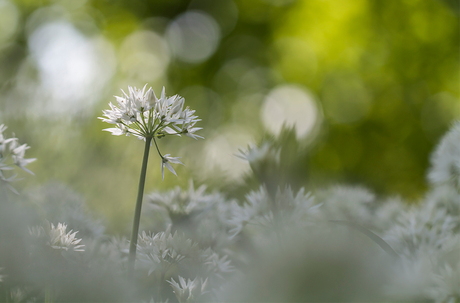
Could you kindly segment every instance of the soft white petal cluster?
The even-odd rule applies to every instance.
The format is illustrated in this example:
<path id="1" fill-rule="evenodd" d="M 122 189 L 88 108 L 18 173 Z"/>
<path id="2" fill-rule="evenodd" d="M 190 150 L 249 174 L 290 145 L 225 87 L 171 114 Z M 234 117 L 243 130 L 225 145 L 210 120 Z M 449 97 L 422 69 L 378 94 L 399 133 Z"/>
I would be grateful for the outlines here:
<path id="1" fill-rule="evenodd" d="M 35 161 L 35 158 L 25 158 L 25 151 L 30 148 L 27 144 L 19 145 L 18 138 L 13 137 L 7 139 L 3 133 L 7 128 L 4 124 L 0 124 L 0 181 L 4 182 L 10 189 L 16 193 L 16 191 L 9 183 L 16 180 L 17 174 L 9 175 L 5 172 L 14 170 L 14 166 L 16 166 L 28 173 L 33 175 L 33 172 L 26 168 L 27 165 Z"/>
<path id="2" fill-rule="evenodd" d="M 315 221 L 318 214 L 318 210 L 322 205 L 316 203 L 311 195 L 302 188 L 295 194 L 288 185 L 283 191 L 279 187 L 273 201 L 270 196 L 266 188 L 261 186 L 259 190 L 250 192 L 246 197 L 246 203 L 240 207 L 236 208 L 230 223 L 233 226 L 230 232 L 234 237 L 245 229 L 251 229 L 251 233 L 258 232 L 254 230 L 265 230 L 269 226 L 273 227 L 276 215 L 277 220 L 281 220 L 286 223 L 298 223 L 303 226 L 311 224 Z"/>
<path id="3" fill-rule="evenodd" d="M 152 193 L 147 196 L 148 206 L 146 210 L 151 212 L 146 217 L 150 218 L 148 224 L 144 219 L 144 226 L 148 226 L 152 230 L 161 230 L 172 224 L 173 228 L 180 228 L 185 234 L 188 237 L 199 243 L 203 247 L 209 247 L 216 249 L 226 247 L 235 240 L 230 237 L 229 231 L 232 227 L 230 221 L 236 211 L 240 207 L 235 200 L 229 200 L 222 194 L 218 192 L 206 193 L 206 186 L 203 185 L 195 189 L 193 182 L 190 182 L 190 186 L 188 190 L 181 190 L 178 186 L 174 189 L 161 193 L 157 192 Z"/>
<path id="4" fill-rule="evenodd" d="M 84 251 L 84 245 L 79 244 L 82 240 L 75 237 L 78 231 L 74 232 L 71 229 L 68 233 L 66 230 L 68 226 L 64 223 L 58 223 L 57 227 L 52 224 L 51 223 L 51 227 L 49 231 L 50 241 L 49 243 L 51 247 L 55 249 L 79 251 Z"/>
<path id="5" fill-rule="evenodd" d="M 172 278 L 170 279 L 172 280 L 167 282 L 171 284 L 174 293 L 179 302 L 179 303 L 183 303 L 194 302 L 198 299 L 204 294 L 206 293 L 207 279 L 203 280 L 203 279 L 198 280 L 198 277 L 193 280 L 187 279 L 186 281 L 183 277 L 179 276 L 179 283 Z"/>
<path id="6" fill-rule="evenodd" d="M 183 134 L 194 139 L 203 138 L 194 133 L 201 129 L 195 125 L 200 119 L 194 115 L 195 111 L 188 108 L 183 109 L 184 103 L 184 98 L 177 95 L 170 97 L 165 97 L 165 87 L 158 99 L 151 87 L 146 91 L 146 85 L 142 90 L 128 86 L 128 95 L 123 90 L 123 97 L 115 96 L 118 106 L 109 102 L 110 110 L 103 110 L 103 117 L 98 117 L 103 121 L 115 125 L 115 128 L 104 129 L 115 135 L 133 135 L 143 140 L 156 137 L 160 138 L 166 135 L 179 135 Z"/>
<path id="7" fill-rule="evenodd" d="M 139 236 L 137 248 L 140 260 L 149 267 L 149 275 L 158 270 L 159 272 L 167 271 L 171 265 L 177 264 L 185 258 L 191 256 L 196 255 L 199 251 L 197 244 L 177 233 L 172 234 L 169 228 L 166 231 L 154 234 L 148 234 L 144 232 Z"/>
<path id="8" fill-rule="evenodd" d="M 443 138 L 437 147 L 431 158 L 431 162 L 432 166 L 428 174 L 428 180 L 435 185 L 447 184 L 455 186 L 460 191 L 460 122 L 457 122 L 447 134 Z"/>
<path id="9" fill-rule="evenodd" d="M 74 232 L 71 230 L 67 232 L 67 225 L 64 223 L 60 223 L 56 226 L 51 223 L 46 229 L 46 230 L 41 226 L 29 228 L 29 233 L 34 236 L 38 238 L 44 237 L 46 240 L 47 245 L 48 245 L 54 249 L 60 250 L 71 251 L 84 251 L 84 245 L 79 244 L 82 240 L 75 237 L 78 231 Z"/>

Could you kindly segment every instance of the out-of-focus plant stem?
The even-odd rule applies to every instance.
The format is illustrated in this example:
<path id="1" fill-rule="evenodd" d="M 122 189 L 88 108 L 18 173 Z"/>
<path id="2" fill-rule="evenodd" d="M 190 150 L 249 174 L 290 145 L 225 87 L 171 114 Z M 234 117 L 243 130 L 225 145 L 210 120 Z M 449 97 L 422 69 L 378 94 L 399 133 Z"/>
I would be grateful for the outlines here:
<path id="1" fill-rule="evenodd" d="M 129 252 L 128 269 L 128 273 L 131 277 L 133 275 L 136 256 L 136 252 L 140 221 L 141 210 L 144 190 L 145 181 L 150 145 L 152 138 L 147 136 L 145 143 L 144 155 L 142 165 L 139 183 L 137 200 L 136 205 L 133 224 L 132 233 Z"/>

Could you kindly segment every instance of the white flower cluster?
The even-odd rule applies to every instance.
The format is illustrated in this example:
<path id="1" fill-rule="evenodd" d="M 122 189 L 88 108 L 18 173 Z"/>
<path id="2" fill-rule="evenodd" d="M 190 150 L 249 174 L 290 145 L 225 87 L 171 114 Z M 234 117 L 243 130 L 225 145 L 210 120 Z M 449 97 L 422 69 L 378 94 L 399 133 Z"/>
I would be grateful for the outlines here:
<path id="1" fill-rule="evenodd" d="M 148 275 L 151 275 L 155 271 L 165 272 L 169 270 L 170 267 L 178 263 L 188 256 L 193 256 L 197 254 L 199 250 L 197 244 L 177 233 L 171 234 L 169 229 L 164 232 L 153 234 L 148 234 L 143 231 L 138 240 L 138 253 L 140 258 L 149 268 Z"/>
<path id="2" fill-rule="evenodd" d="M 194 116 L 195 111 L 188 108 L 183 109 L 185 99 L 177 95 L 170 97 L 165 97 L 165 89 L 164 86 L 160 98 L 157 98 L 151 87 L 146 91 L 146 84 L 141 91 L 135 87 L 128 87 L 129 95 L 122 91 L 124 96 L 120 97 L 116 96 L 118 107 L 109 102 L 111 109 L 102 111 L 105 117 L 99 117 L 105 122 L 116 125 L 115 128 L 104 129 L 115 135 L 133 135 L 143 140 L 156 137 L 160 138 L 166 135 L 179 135 L 183 134 L 195 139 L 202 138 L 194 133 L 203 128 L 194 127 L 196 123 L 201 120 Z"/>
<path id="3" fill-rule="evenodd" d="M 182 233 L 176 232 L 172 234 L 169 227 L 166 231 L 154 234 L 148 234 L 144 231 L 140 236 L 138 242 L 138 250 L 139 258 L 144 265 L 143 267 L 148 269 L 148 276 L 154 272 L 158 272 L 164 275 L 172 269 L 180 267 L 187 268 L 186 272 L 191 271 L 198 275 L 203 275 L 222 278 L 226 274 L 232 272 L 233 268 L 226 256 L 222 257 L 209 248 L 205 249 L 199 248 L 198 244 L 185 237 Z"/>
<path id="4" fill-rule="evenodd" d="M 36 160 L 35 158 L 24 158 L 26 150 L 30 148 L 27 144 L 19 145 L 18 138 L 13 137 L 11 138 L 6 138 L 3 133 L 7 128 L 4 124 L 0 124 L 0 181 L 4 182 L 13 192 L 18 193 L 9 183 L 13 181 L 17 180 L 17 174 L 13 174 L 7 177 L 6 171 L 14 170 L 14 166 L 16 166 L 28 173 L 33 175 L 33 172 L 26 168 L 27 165 Z"/>
<path id="5" fill-rule="evenodd" d="M 313 222 L 321 205 L 315 203 L 313 197 L 302 188 L 295 194 L 289 186 L 282 190 L 278 188 L 273 202 L 266 188 L 262 186 L 258 191 L 253 191 L 246 196 L 246 203 L 236 208 L 230 221 L 231 227 L 230 234 L 234 237 L 245 229 L 250 229 L 252 234 L 267 229 L 289 227 L 280 222 L 289 222 L 289 224 L 297 224 L 304 227 Z"/>
<path id="6" fill-rule="evenodd" d="M 128 86 L 129 95 L 122 90 L 123 96 L 115 96 L 118 106 L 109 102 L 110 110 L 103 110 L 103 117 L 98 117 L 103 121 L 114 125 L 117 127 L 105 129 L 115 135 L 133 135 L 141 140 L 153 140 L 161 159 L 162 176 L 164 179 L 164 167 L 168 168 L 172 173 L 176 175 L 175 171 L 170 163 L 178 164 L 182 164 L 178 157 L 172 157 L 168 154 L 164 155 L 161 154 L 156 143 L 156 138 L 162 138 L 168 135 L 184 135 L 195 139 L 204 137 L 194 134 L 202 128 L 194 126 L 200 119 L 194 115 L 195 111 L 188 108 L 183 109 L 184 103 L 184 98 L 177 95 L 170 97 L 165 97 L 165 87 L 158 99 L 151 87 L 146 91 L 146 84 L 142 90 Z"/>
<path id="7" fill-rule="evenodd" d="M 198 243 L 203 248 L 210 247 L 215 250 L 226 247 L 235 240 L 229 238 L 229 231 L 232 227 L 231 220 L 238 207 L 236 200 L 227 200 L 220 192 L 206 193 L 206 186 L 203 185 L 195 189 L 191 182 L 188 190 L 182 190 L 178 187 L 172 190 L 162 193 L 152 193 L 147 196 L 148 206 L 145 210 L 150 212 L 147 218 L 152 218 L 152 222 L 148 224 L 150 230 L 164 230 L 167 226 L 171 225 L 174 230 L 180 229 L 189 238 Z"/>
<path id="8" fill-rule="evenodd" d="M 84 251 L 84 245 L 79 244 L 82 240 L 75 237 L 78 232 L 73 232 L 73 230 L 67 231 L 67 225 L 64 223 L 60 223 L 56 226 L 51 223 L 45 230 L 42 226 L 34 227 L 29 229 L 30 234 L 38 238 L 45 237 L 47 245 L 54 249 L 58 250 L 71 251 Z"/>
<path id="9" fill-rule="evenodd" d="M 446 134 L 437 147 L 431 158 L 432 167 L 428 175 L 428 178 L 431 183 L 435 185 L 449 184 L 460 190 L 460 122 L 457 122 L 451 130 Z"/>
<path id="10" fill-rule="evenodd" d="M 204 294 L 206 294 L 207 280 L 200 279 L 196 278 L 193 280 L 188 279 L 187 282 L 183 277 L 179 276 L 179 283 L 172 278 L 168 282 L 172 286 L 174 294 L 175 294 L 177 299 L 178 299 L 179 303 L 183 303 L 196 302 L 195 300 L 199 299 Z"/>

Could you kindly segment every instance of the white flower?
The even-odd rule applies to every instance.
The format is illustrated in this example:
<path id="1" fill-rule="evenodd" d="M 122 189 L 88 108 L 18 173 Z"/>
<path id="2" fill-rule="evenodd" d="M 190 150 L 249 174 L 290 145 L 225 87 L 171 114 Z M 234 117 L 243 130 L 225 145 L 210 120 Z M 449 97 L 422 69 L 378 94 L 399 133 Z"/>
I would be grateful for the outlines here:
<path id="1" fill-rule="evenodd" d="M 172 278 L 168 283 L 170 283 L 177 298 L 180 303 L 192 302 L 198 298 L 202 295 L 206 293 L 207 279 L 205 280 L 200 279 L 196 278 L 193 280 L 187 279 L 187 282 L 183 277 L 179 276 L 179 283 Z"/>
<path id="2" fill-rule="evenodd" d="M 183 109 L 185 99 L 177 95 L 170 97 L 165 97 L 165 89 L 163 88 L 160 98 L 157 98 L 151 87 L 145 92 L 146 86 L 141 90 L 132 87 L 128 87 L 129 95 L 124 92 L 122 97 L 115 96 L 118 106 L 108 103 L 111 109 L 103 111 L 103 117 L 98 117 L 103 121 L 117 126 L 114 128 L 103 129 L 110 132 L 114 135 L 133 135 L 144 140 L 149 137 L 152 138 L 160 138 L 166 135 L 179 135 L 184 134 L 195 139 L 202 138 L 194 133 L 202 128 L 195 127 L 196 122 L 201 121 L 194 115 L 195 111 L 188 108 Z"/>
<path id="3" fill-rule="evenodd" d="M 174 169 L 171 165 L 170 162 L 176 164 L 184 164 L 179 160 L 177 160 L 181 157 L 170 157 L 170 154 L 167 154 L 162 157 L 161 172 L 162 170 L 162 178 L 164 181 L 164 167 L 169 168 L 167 169 L 173 173 L 173 174 L 177 176 L 177 175 Z"/>
<path id="4" fill-rule="evenodd" d="M 42 226 L 37 227 L 29 228 L 29 233 L 34 236 L 38 238 L 42 238 L 43 237 L 47 238 L 47 244 L 54 249 L 62 250 L 69 251 L 67 250 L 80 251 L 84 251 L 84 245 L 79 244 L 82 240 L 75 237 L 78 232 L 74 232 L 71 229 L 68 233 L 66 230 L 68 226 L 64 223 L 59 223 L 56 227 L 52 222 L 46 232 Z"/>
<path id="5" fill-rule="evenodd" d="M 0 180 L 8 186 L 13 192 L 18 193 L 9 183 L 13 181 L 17 180 L 16 174 L 6 173 L 4 172 L 14 170 L 14 165 L 27 172 L 28 173 L 33 175 L 33 172 L 26 168 L 26 164 L 27 165 L 37 160 L 34 158 L 25 159 L 25 151 L 30 148 L 27 144 L 18 145 L 18 139 L 14 137 L 12 138 L 6 138 L 3 133 L 7 128 L 3 123 L 0 126 Z"/>
<path id="6" fill-rule="evenodd" d="M 428 174 L 428 179 L 432 184 L 437 185 L 447 184 L 453 186 L 459 190 L 460 188 L 460 122 L 457 122 L 441 140 L 431 158 L 431 162 L 432 166 Z"/>
<path id="7" fill-rule="evenodd" d="M 99 117 L 102 121 L 115 125 L 115 127 L 104 129 L 104 131 L 108 131 L 117 136 L 124 135 L 133 135 L 142 140 L 147 141 L 153 141 L 162 160 L 161 168 L 162 170 L 162 177 L 164 180 L 164 167 L 166 166 L 173 174 L 177 175 L 170 163 L 181 164 L 178 157 L 170 157 L 169 154 L 162 156 L 156 142 L 156 138 L 162 138 L 168 135 L 185 135 L 194 139 L 204 138 L 194 133 L 203 128 L 194 126 L 200 119 L 194 115 L 195 111 L 188 108 L 183 109 L 185 100 L 181 97 L 177 95 L 170 97 L 165 97 L 165 89 L 164 86 L 160 98 L 158 98 L 150 87 L 146 92 L 146 86 L 141 90 L 132 87 L 128 87 L 128 95 L 123 90 L 123 97 L 115 96 L 118 106 L 109 103 L 111 110 L 103 110 L 103 117 Z"/>

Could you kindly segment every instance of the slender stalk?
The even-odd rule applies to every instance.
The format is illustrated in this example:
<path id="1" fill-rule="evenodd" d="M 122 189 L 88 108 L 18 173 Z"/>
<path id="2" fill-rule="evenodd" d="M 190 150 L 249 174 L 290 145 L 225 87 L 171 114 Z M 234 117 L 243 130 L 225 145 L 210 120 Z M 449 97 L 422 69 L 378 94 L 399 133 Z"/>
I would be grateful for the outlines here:
<path id="1" fill-rule="evenodd" d="M 163 160 L 163 157 L 160 151 L 156 142 L 155 138 L 153 136 L 153 140 L 155 144 L 156 150 L 157 148 L 158 153 Z"/>
<path id="2" fill-rule="evenodd" d="M 147 137 L 145 144 L 144 154 L 139 182 L 138 193 L 135 211 L 131 239 L 129 253 L 128 269 L 128 273 L 131 277 L 134 272 L 134 267 L 136 256 L 136 252 L 140 221 L 140 219 L 142 204 L 144 189 L 147 166 L 149 153 L 151 140 L 151 137 Z"/>

